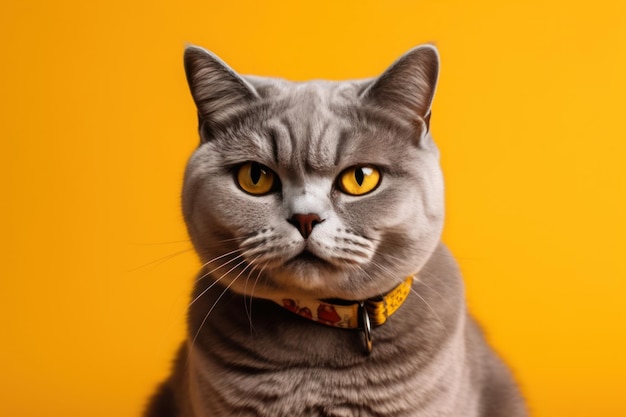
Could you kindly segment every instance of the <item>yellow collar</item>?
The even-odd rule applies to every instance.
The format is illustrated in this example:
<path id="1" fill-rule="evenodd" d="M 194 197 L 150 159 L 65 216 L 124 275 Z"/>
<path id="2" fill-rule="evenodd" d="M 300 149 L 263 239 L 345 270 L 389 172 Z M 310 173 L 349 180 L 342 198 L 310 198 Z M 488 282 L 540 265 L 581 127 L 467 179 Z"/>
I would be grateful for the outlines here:
<path id="1" fill-rule="evenodd" d="M 371 327 L 383 325 L 391 315 L 402 305 L 409 295 L 414 277 L 410 275 L 402 283 L 387 293 L 374 298 L 361 301 L 351 301 L 335 299 L 299 299 L 284 298 L 271 300 L 292 312 L 313 321 L 330 326 L 349 329 L 361 329 L 364 333 L 367 352 L 371 352 L 372 346 Z"/>

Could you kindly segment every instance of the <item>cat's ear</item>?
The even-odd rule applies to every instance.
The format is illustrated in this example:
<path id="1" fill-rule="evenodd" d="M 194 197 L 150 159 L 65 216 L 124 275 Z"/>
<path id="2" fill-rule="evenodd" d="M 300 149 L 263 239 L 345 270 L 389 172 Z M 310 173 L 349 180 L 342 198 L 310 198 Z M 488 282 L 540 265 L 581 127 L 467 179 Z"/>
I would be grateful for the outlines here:
<path id="1" fill-rule="evenodd" d="M 190 90 L 198 111 L 201 137 L 203 141 L 208 140 L 204 135 L 212 135 L 212 131 L 218 127 L 223 120 L 237 108 L 248 105 L 259 97 L 257 93 L 251 85 L 214 54 L 202 48 L 195 46 L 190 46 L 185 49 L 184 58 L 184 64 L 186 75 Z"/>
<path id="2" fill-rule="evenodd" d="M 419 125 L 423 125 L 426 132 L 428 128 L 432 102 L 436 88 L 439 71 L 439 55 L 435 46 L 427 44 L 415 48 L 407 52 L 395 62 L 362 93 L 362 98 L 378 107 L 389 109 L 399 115 Z"/>

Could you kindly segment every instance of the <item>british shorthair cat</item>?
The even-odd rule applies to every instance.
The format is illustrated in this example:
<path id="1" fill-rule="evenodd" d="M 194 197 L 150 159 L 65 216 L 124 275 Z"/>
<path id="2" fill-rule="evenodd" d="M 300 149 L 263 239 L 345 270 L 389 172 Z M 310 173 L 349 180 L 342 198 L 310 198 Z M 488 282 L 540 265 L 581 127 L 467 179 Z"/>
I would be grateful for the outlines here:
<path id="1" fill-rule="evenodd" d="M 435 46 L 423 45 L 408 51 L 377 78 L 337 82 L 326 81 L 290 82 L 282 79 L 240 76 L 214 54 L 195 46 L 187 47 L 184 58 L 186 74 L 199 117 L 200 145 L 189 160 L 183 186 L 183 211 L 190 238 L 204 266 L 196 281 L 189 310 L 187 339 L 179 352 L 171 377 L 161 385 L 148 407 L 146 417 L 303 416 L 526 417 L 525 405 L 507 368 L 486 344 L 479 328 L 466 311 L 462 280 L 454 259 L 440 241 L 444 215 L 443 183 L 438 151 L 430 133 L 431 108 L 439 71 L 439 57 Z"/>

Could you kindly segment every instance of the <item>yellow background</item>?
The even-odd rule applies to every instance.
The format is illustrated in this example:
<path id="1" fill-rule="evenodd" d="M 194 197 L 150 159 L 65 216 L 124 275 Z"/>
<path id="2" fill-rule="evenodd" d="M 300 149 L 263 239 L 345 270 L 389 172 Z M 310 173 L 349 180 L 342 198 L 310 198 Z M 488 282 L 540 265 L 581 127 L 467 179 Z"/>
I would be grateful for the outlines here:
<path id="1" fill-rule="evenodd" d="M 165 376 L 175 349 L 182 338 L 185 309 L 197 262 L 188 242 L 179 210 L 180 183 L 186 159 L 197 144 L 196 117 L 182 71 L 182 50 L 188 41 L 214 50 L 238 71 L 296 79 L 321 78 L 341 79 L 376 75 L 408 48 L 425 41 L 437 41 L 443 60 L 440 86 L 434 107 L 432 129 L 441 149 L 447 185 L 448 215 L 444 238 L 455 253 L 465 274 L 470 308 L 486 327 L 490 339 L 514 369 L 535 416 L 626 416 L 626 321 L 624 245 L 626 230 L 626 136 L 624 132 L 626 89 L 626 3 L 622 1 L 338 1 L 76 1 L 4 1 L 0 7 L 0 237 L 0 416 L 137 416 L 156 382 Z"/>

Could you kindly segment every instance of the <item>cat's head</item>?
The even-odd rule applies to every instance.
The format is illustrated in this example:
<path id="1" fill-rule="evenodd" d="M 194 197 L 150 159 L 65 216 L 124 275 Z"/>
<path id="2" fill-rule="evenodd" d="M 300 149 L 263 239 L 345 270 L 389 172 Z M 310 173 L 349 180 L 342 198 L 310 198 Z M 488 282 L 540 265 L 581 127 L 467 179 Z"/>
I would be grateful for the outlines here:
<path id="1" fill-rule="evenodd" d="M 419 271 L 438 244 L 443 223 L 443 188 L 438 151 L 429 133 L 430 110 L 438 74 L 438 52 L 433 46 L 425 45 L 408 51 L 376 79 L 339 82 L 316 81 L 299 83 L 270 78 L 240 76 L 212 53 L 197 47 L 189 47 L 185 52 L 185 71 L 198 112 L 201 143 L 189 161 L 183 188 L 183 210 L 189 233 L 208 275 L 236 292 L 263 297 L 303 295 L 324 298 L 365 299 L 388 291 L 408 276 Z"/>

